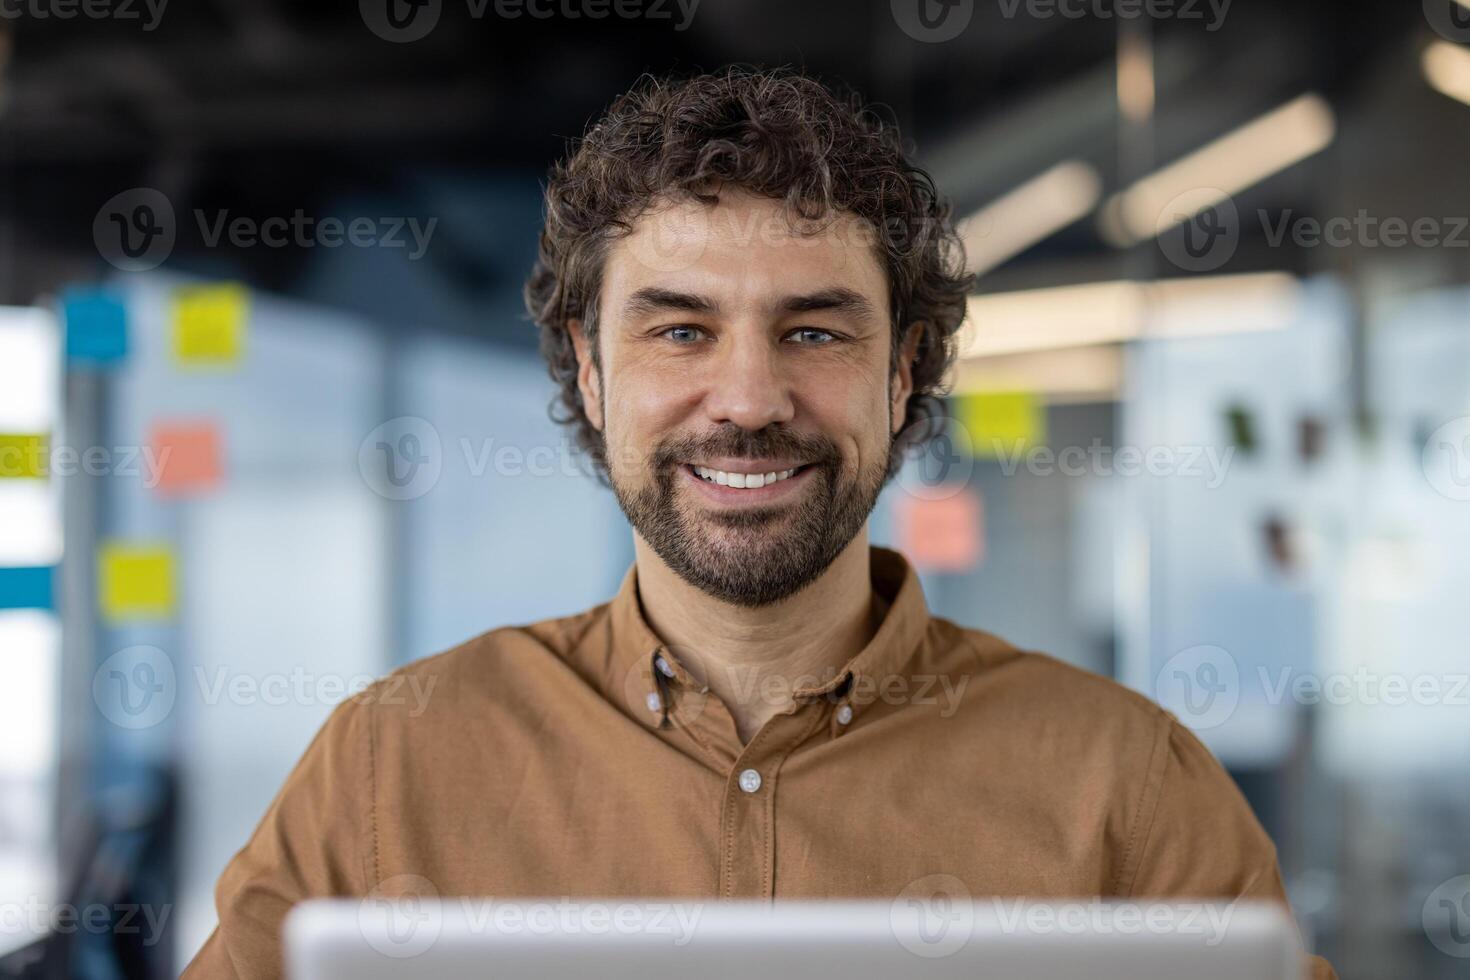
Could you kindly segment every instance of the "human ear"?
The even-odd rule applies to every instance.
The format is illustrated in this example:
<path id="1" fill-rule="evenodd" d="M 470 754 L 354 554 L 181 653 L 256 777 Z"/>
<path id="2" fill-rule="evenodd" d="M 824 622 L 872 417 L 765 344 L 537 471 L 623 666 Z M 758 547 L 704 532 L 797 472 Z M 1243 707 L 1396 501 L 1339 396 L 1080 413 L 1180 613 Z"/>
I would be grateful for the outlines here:
<path id="1" fill-rule="evenodd" d="M 593 427 L 600 432 L 603 428 L 600 371 L 597 366 L 580 319 L 567 320 L 566 329 L 572 342 L 578 363 L 577 382 L 586 416 Z"/>
<path id="2" fill-rule="evenodd" d="M 891 391 L 890 417 L 893 435 L 899 433 L 906 423 L 906 405 L 914 389 L 913 376 L 913 367 L 919 344 L 923 334 L 923 323 L 915 322 L 908 327 L 901 340 L 901 349 L 894 375 Z"/>

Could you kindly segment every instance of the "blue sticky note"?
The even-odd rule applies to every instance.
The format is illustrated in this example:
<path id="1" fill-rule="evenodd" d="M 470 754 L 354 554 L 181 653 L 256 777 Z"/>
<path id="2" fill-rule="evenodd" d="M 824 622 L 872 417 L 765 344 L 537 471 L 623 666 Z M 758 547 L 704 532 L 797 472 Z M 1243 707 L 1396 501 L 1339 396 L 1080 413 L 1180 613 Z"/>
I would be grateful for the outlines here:
<path id="1" fill-rule="evenodd" d="M 72 289 L 63 295 L 67 363 L 78 365 L 106 365 L 121 361 L 127 354 L 127 316 L 125 303 L 116 295 L 100 289 Z"/>
<path id="2" fill-rule="evenodd" d="M 55 568 L 48 567 L 0 567 L 0 609 L 54 609 L 53 577 Z"/>

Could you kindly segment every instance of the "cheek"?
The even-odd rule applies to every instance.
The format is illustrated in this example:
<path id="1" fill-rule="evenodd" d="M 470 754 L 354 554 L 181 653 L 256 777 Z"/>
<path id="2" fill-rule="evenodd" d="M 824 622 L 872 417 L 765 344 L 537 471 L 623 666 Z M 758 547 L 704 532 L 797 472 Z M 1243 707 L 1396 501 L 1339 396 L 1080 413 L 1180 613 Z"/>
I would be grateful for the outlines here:
<path id="1" fill-rule="evenodd" d="M 856 462 L 857 467 L 871 466 L 874 457 L 885 456 L 889 437 L 889 407 L 887 386 L 879 379 L 876 383 L 866 377 L 837 387 L 829 377 L 815 379 L 806 389 L 810 395 L 804 403 L 816 428 L 832 437 L 845 457 Z"/>
<path id="2" fill-rule="evenodd" d="M 610 447 L 616 445 L 620 451 L 620 459 L 641 460 L 661 441 L 686 426 L 696 400 L 688 372 L 651 371 L 646 367 L 629 365 L 608 377 L 613 380 L 606 390 L 605 417 L 605 437 Z"/>

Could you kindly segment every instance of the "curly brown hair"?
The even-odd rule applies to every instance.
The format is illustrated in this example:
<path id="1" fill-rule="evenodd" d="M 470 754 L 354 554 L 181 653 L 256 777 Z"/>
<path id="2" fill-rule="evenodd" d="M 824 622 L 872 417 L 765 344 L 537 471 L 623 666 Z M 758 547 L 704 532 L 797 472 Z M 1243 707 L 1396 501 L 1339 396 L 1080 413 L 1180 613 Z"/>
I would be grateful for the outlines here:
<path id="1" fill-rule="evenodd" d="M 614 103 L 550 172 L 538 258 L 523 291 L 527 310 L 540 330 L 540 347 L 558 389 L 549 411 L 555 422 L 574 425 L 579 445 L 593 457 L 597 477 L 607 483 L 605 440 L 587 418 L 577 380 L 577 363 L 568 321 L 580 320 L 598 370 L 597 309 L 607 245 L 653 207 L 682 196 L 714 204 L 712 189 L 727 184 L 785 203 L 789 216 L 826 223 L 845 211 L 869 223 L 888 280 L 893 334 L 890 377 L 897 370 L 904 328 L 919 323 L 920 332 L 903 430 L 892 445 L 887 478 L 899 471 L 905 449 L 924 443 L 942 428 L 945 377 L 956 356 L 956 339 L 971 281 L 947 203 L 940 198 L 929 174 L 912 163 L 895 125 L 853 92 L 836 90 L 794 70 L 734 67 L 681 80 L 645 76 Z"/>

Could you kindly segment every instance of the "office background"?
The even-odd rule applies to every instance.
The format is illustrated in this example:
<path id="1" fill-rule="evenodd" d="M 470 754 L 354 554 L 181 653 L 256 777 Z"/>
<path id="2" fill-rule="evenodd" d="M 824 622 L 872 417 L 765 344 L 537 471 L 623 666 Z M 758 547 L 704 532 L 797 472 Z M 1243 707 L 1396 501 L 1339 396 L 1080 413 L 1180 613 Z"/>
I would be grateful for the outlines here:
<path id="1" fill-rule="evenodd" d="M 1464 606 L 1470 571 L 1470 8 L 1459 1 L 1105 0 L 765 0 L 283 3 L 0 2 L 0 912 L 0 949 L 14 966 L 45 955 L 76 977 L 172 975 L 213 927 L 212 885 L 332 706 L 369 678 L 493 627 L 574 612 L 609 598 L 633 556 L 626 522 L 546 411 L 553 393 L 518 295 L 534 254 L 545 168 L 642 71 L 697 71 L 735 62 L 799 66 L 886 103 L 958 212 L 977 281 L 945 437 L 883 494 L 872 536 L 910 555 L 935 613 L 1109 675 L 1158 699 L 1195 728 L 1231 771 L 1275 841 L 1300 924 L 1344 978 L 1461 976 L 1470 960 L 1470 694 Z M 65 909 L 106 909 L 100 922 L 38 931 Z"/>

